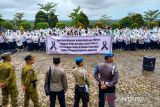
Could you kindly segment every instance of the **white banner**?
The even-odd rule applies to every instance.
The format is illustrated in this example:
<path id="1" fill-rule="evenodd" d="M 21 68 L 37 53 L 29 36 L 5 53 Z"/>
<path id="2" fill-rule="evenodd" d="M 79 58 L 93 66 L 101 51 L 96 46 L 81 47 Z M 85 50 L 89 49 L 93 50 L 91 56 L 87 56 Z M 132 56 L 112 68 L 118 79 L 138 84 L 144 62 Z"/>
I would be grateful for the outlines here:
<path id="1" fill-rule="evenodd" d="M 107 35 L 109 36 L 66 36 L 62 37 L 56 36 L 48 36 L 46 42 L 46 50 L 47 54 L 101 54 L 108 53 L 112 52 L 112 39 L 111 35 Z"/>

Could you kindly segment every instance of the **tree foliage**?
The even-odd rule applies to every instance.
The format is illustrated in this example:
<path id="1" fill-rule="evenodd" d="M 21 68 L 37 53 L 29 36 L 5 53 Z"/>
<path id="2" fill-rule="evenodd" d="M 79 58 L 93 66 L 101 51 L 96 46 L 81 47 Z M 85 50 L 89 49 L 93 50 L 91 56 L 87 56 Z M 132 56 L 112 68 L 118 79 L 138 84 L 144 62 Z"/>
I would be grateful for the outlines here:
<path id="1" fill-rule="evenodd" d="M 136 28 L 140 28 L 139 27 L 138 23 L 133 23 L 131 26 L 132 29 Z"/>
<path id="2" fill-rule="evenodd" d="M 35 26 L 37 26 L 37 23 L 44 22 L 48 22 L 47 17 L 47 15 L 42 11 L 38 11 L 35 17 Z"/>
<path id="3" fill-rule="evenodd" d="M 107 24 L 108 21 L 109 23 L 111 16 L 108 16 L 104 14 L 104 15 L 101 16 L 100 21 L 105 27 Z"/>
<path id="4" fill-rule="evenodd" d="M 139 28 L 140 27 L 144 26 L 144 22 L 143 18 L 141 14 L 133 14 L 135 15 L 131 15 L 133 16 L 131 17 L 133 22 L 131 23 L 135 24 L 134 23 L 138 24 Z"/>
<path id="5" fill-rule="evenodd" d="M 46 22 L 39 22 L 41 23 L 37 23 L 36 29 L 45 29 L 49 27 L 49 24 Z"/>
<path id="6" fill-rule="evenodd" d="M 41 10 L 43 10 L 43 11 L 39 11 L 36 16 L 35 24 L 36 26 L 36 23 L 45 22 L 47 22 L 50 28 L 51 28 L 55 27 L 57 22 L 58 22 L 58 18 L 56 14 L 55 16 L 55 11 L 56 11 L 55 7 L 57 6 L 57 3 L 49 2 L 45 4 L 37 4 L 39 5 Z M 43 12 L 44 10 L 46 12 Z"/>
<path id="7" fill-rule="evenodd" d="M 14 15 L 14 19 L 16 23 L 16 27 L 17 25 L 19 27 L 23 20 L 24 14 L 25 13 L 17 13 Z"/>
<path id="8" fill-rule="evenodd" d="M 57 15 L 56 15 L 52 12 L 50 12 L 49 15 L 48 23 L 50 28 L 54 28 L 56 25 L 56 24 L 58 21 Z"/>
<path id="9" fill-rule="evenodd" d="M 30 23 L 25 21 L 26 22 L 22 22 L 20 26 L 21 28 L 22 26 L 24 30 L 30 30 L 31 28 L 31 24 Z"/>
<path id="10" fill-rule="evenodd" d="M 128 27 L 132 27 L 131 26 L 133 22 L 132 18 L 127 16 L 127 17 L 121 19 L 119 22 L 122 28 Z"/>
<path id="11" fill-rule="evenodd" d="M 112 25 L 112 29 L 118 29 L 116 28 L 120 29 L 120 23 L 113 23 Z"/>
<path id="12" fill-rule="evenodd" d="M 78 6 L 75 10 L 74 8 L 72 14 L 71 12 L 69 16 L 72 20 L 73 25 L 76 25 L 78 23 L 82 23 L 85 28 L 89 26 L 89 21 L 87 16 L 84 12 L 80 10 L 80 6 Z"/>
<path id="13" fill-rule="evenodd" d="M 66 26 L 66 24 L 61 22 L 57 22 L 59 23 L 56 23 L 56 27 L 59 28 L 65 28 Z"/>
<path id="14" fill-rule="evenodd" d="M 38 4 L 40 7 L 40 9 L 45 11 L 45 13 L 46 11 L 48 15 L 50 13 L 48 12 L 52 12 L 50 11 L 55 12 L 55 7 L 59 4 L 51 2 L 47 2 L 46 4 Z"/>
<path id="15" fill-rule="evenodd" d="M 157 27 L 158 26 L 158 22 L 152 21 L 150 22 L 149 23 L 149 27 L 152 28 Z"/>
<path id="16" fill-rule="evenodd" d="M 1 27 L 4 29 L 12 29 L 13 27 L 12 23 L 8 21 L 3 21 L 5 22 L 1 22 Z"/>
<path id="17" fill-rule="evenodd" d="M 146 13 L 144 15 L 144 19 L 149 22 L 154 21 L 159 18 L 160 18 L 160 14 L 159 10 L 147 10 L 149 11 L 143 13 Z"/>

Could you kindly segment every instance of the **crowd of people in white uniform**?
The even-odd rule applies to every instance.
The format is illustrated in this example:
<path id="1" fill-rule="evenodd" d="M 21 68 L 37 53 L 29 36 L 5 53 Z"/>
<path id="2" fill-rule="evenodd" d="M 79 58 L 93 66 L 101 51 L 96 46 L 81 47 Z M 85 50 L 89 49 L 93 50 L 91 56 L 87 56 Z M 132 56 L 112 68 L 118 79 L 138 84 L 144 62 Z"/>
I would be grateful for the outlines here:
<path id="1" fill-rule="evenodd" d="M 115 30 L 109 29 L 105 29 L 95 28 L 91 29 L 89 28 L 85 29 L 81 29 L 72 27 L 67 27 L 63 29 L 57 28 L 49 29 L 51 28 L 29 31 L 20 30 L 14 31 L 12 30 L 0 31 L 0 51 L 6 50 L 10 50 L 15 49 L 33 51 L 37 51 L 42 50 L 40 51 L 45 51 L 45 45 L 46 37 L 49 36 L 105 36 L 109 34 L 111 34 L 113 38 L 113 50 L 129 50 L 134 51 L 138 49 L 149 50 L 156 50 L 154 49 L 160 50 L 160 28 L 156 27 L 152 29 L 143 28 L 135 29 L 123 28 L 125 29 L 113 29 Z"/>

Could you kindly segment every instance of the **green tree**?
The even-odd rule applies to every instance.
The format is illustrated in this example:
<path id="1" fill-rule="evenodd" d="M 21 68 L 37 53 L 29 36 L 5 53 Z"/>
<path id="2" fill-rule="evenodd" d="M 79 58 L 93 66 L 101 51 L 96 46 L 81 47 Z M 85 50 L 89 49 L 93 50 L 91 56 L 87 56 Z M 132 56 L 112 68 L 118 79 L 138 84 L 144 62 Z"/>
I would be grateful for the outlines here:
<path id="1" fill-rule="evenodd" d="M 30 23 L 25 21 L 26 22 L 22 22 L 20 26 L 23 27 L 24 30 L 30 30 L 31 28 L 31 24 Z"/>
<path id="2" fill-rule="evenodd" d="M 47 22 L 48 23 L 50 28 L 51 28 L 55 27 L 57 22 L 58 22 L 58 18 L 56 14 L 55 16 L 55 11 L 56 11 L 55 7 L 57 6 L 57 3 L 49 2 L 45 4 L 38 4 L 40 7 L 40 9 L 45 11 L 47 13 L 42 12 L 45 14 L 45 18 L 42 18 L 46 20 L 47 21 L 37 21 L 40 22 Z M 37 23 L 36 21 L 35 23 Z"/>
<path id="3" fill-rule="evenodd" d="M 149 23 L 149 27 L 152 28 L 157 27 L 158 26 L 158 22 L 152 21 L 150 22 Z"/>
<path id="4" fill-rule="evenodd" d="M 71 12 L 69 16 L 72 20 L 73 25 L 77 24 L 79 21 L 79 16 L 80 10 L 80 6 L 78 6 L 75 10 L 74 8 L 72 14 Z"/>
<path id="5" fill-rule="evenodd" d="M 37 23 L 44 22 L 48 22 L 47 17 L 47 15 L 42 11 L 38 11 L 35 17 L 35 26 L 36 28 Z"/>
<path id="6" fill-rule="evenodd" d="M 49 27 L 49 24 L 46 22 L 39 22 L 41 23 L 37 23 L 36 29 L 45 29 Z"/>
<path id="7" fill-rule="evenodd" d="M 58 21 L 57 15 L 54 14 L 54 12 L 50 12 L 49 15 L 49 19 L 48 20 L 49 26 L 50 28 L 54 28 L 56 25 L 56 24 Z"/>
<path id="8" fill-rule="evenodd" d="M 5 22 L 1 22 L 1 25 L 3 29 L 12 29 L 13 27 L 12 23 L 8 21 L 3 21 Z"/>
<path id="9" fill-rule="evenodd" d="M 133 16 L 131 17 L 134 25 L 134 23 L 138 24 L 139 28 L 140 27 L 144 26 L 144 22 L 143 18 L 141 14 L 133 14 L 135 15 L 131 15 Z"/>
<path id="10" fill-rule="evenodd" d="M 132 30 L 134 28 L 139 28 L 139 25 L 137 23 L 133 23 L 131 26 Z"/>
<path id="11" fill-rule="evenodd" d="M 47 13 L 48 16 L 49 12 L 53 11 L 51 12 L 55 12 L 55 8 L 57 5 L 57 3 L 49 2 L 45 4 L 37 4 L 41 7 L 39 8 L 43 10 Z"/>
<path id="12" fill-rule="evenodd" d="M 0 23 L 4 21 L 6 20 L 2 19 L 2 15 L 0 13 Z"/>
<path id="13" fill-rule="evenodd" d="M 102 24 L 106 26 L 107 25 L 107 21 L 108 23 L 109 21 L 111 17 L 112 16 L 108 16 L 104 14 L 104 15 L 101 16 L 100 21 Z"/>
<path id="14" fill-rule="evenodd" d="M 151 22 L 152 21 L 154 21 L 160 17 L 160 13 L 159 10 L 149 10 L 146 12 L 144 12 L 144 18 L 147 22 L 148 20 L 148 25 L 150 21 Z"/>
<path id="15" fill-rule="evenodd" d="M 118 29 L 116 28 L 120 29 L 120 24 L 118 23 L 113 23 L 112 25 L 112 29 Z"/>
<path id="16" fill-rule="evenodd" d="M 81 11 L 79 14 L 79 22 L 83 24 L 86 29 L 89 25 L 89 20 L 86 14 L 85 14 Z"/>
<path id="17" fill-rule="evenodd" d="M 14 20 L 16 24 L 16 26 L 18 26 L 19 27 L 23 20 L 24 14 L 25 13 L 16 13 L 14 16 Z"/>
<path id="18" fill-rule="evenodd" d="M 75 25 L 78 23 L 82 23 L 85 28 L 89 26 L 89 20 L 86 14 L 82 11 L 80 11 L 80 6 L 78 6 L 75 10 L 74 8 L 72 14 L 71 12 L 69 16 L 72 20 L 72 24 Z"/>
<path id="19" fill-rule="evenodd" d="M 130 17 L 124 17 L 126 18 L 122 18 L 119 22 L 122 28 L 128 27 L 132 27 L 131 26 L 133 22 L 132 18 Z"/>
<path id="20" fill-rule="evenodd" d="M 56 27 L 59 28 L 65 28 L 66 26 L 66 24 L 61 22 L 57 22 L 59 23 L 56 23 Z"/>

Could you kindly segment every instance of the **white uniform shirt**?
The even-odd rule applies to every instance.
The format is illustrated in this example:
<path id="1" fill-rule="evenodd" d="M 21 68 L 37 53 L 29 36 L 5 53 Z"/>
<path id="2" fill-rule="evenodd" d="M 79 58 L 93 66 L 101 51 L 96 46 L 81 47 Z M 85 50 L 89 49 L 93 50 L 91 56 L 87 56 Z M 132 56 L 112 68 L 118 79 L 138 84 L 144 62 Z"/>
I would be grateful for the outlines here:
<path id="1" fill-rule="evenodd" d="M 16 35 L 16 42 L 17 46 L 22 46 L 23 45 L 22 40 L 22 35 Z"/>
<path id="2" fill-rule="evenodd" d="M 33 38 L 33 43 L 38 43 L 39 37 L 36 35 L 34 35 Z"/>
<path id="3" fill-rule="evenodd" d="M 5 41 L 4 42 L 4 38 L 1 34 L 0 39 L 0 43 L 4 43 Z"/>
<path id="4" fill-rule="evenodd" d="M 26 38 L 27 39 L 27 43 L 32 43 L 33 41 L 32 40 L 32 36 L 31 35 L 27 35 Z"/>
<path id="5" fill-rule="evenodd" d="M 47 36 L 43 35 L 41 36 L 40 37 L 40 42 L 43 43 L 46 41 L 46 37 Z"/>

